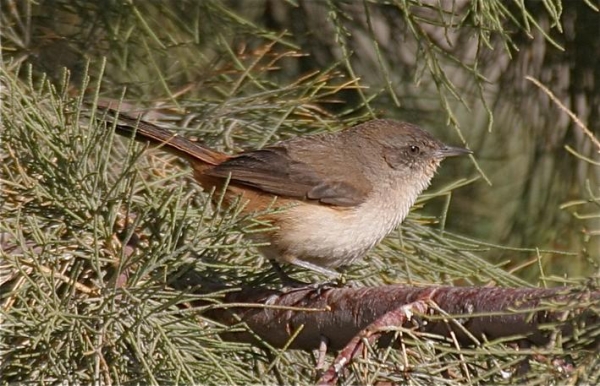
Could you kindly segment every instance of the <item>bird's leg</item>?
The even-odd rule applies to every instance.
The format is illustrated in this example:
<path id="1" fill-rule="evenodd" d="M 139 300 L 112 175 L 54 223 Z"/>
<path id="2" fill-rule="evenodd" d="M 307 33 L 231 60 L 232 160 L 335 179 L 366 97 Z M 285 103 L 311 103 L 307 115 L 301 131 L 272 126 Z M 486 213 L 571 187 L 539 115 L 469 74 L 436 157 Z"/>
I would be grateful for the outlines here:
<path id="1" fill-rule="evenodd" d="M 311 284 L 293 278 L 286 273 L 281 266 L 276 260 L 269 259 L 273 269 L 281 281 L 284 287 L 298 288 L 303 287 L 310 286 Z"/>
<path id="2" fill-rule="evenodd" d="M 328 269 L 309 262 L 305 261 L 295 258 L 286 258 L 285 261 L 289 263 L 321 274 L 330 278 L 339 278 L 340 273 L 334 270 Z"/>
<path id="3" fill-rule="evenodd" d="M 333 280 L 321 283 L 307 283 L 293 278 L 286 274 L 277 261 L 273 260 L 269 260 L 273 266 L 274 269 L 285 287 L 290 287 L 293 289 L 300 289 L 310 287 L 319 291 L 329 288 L 340 288 L 345 286 L 346 282 L 345 275 L 339 273 L 339 272 L 322 267 L 299 259 L 287 257 L 283 260 L 289 263 L 322 274 L 332 279 Z"/>

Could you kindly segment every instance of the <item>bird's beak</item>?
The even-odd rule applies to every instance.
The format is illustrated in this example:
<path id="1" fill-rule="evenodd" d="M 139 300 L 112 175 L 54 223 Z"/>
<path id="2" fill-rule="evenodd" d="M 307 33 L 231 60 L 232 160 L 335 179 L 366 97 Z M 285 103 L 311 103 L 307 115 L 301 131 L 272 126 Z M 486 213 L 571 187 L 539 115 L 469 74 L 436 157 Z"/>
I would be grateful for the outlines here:
<path id="1" fill-rule="evenodd" d="M 474 153 L 470 150 L 465 148 L 457 147 L 446 146 L 436 151 L 436 156 L 440 158 L 444 158 L 465 155 Z"/>

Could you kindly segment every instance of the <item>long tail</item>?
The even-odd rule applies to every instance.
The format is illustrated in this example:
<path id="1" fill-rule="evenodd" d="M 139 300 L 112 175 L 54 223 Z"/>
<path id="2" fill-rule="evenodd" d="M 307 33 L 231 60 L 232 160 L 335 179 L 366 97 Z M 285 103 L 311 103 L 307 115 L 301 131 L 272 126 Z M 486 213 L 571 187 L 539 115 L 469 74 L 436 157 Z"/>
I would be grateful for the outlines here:
<path id="1" fill-rule="evenodd" d="M 223 153 L 215 151 L 200 145 L 165 129 L 150 123 L 138 120 L 125 115 L 119 114 L 116 125 L 116 132 L 117 134 L 133 138 L 138 141 L 146 143 L 182 157 L 193 163 L 201 162 L 211 165 L 218 165 L 230 156 Z"/>

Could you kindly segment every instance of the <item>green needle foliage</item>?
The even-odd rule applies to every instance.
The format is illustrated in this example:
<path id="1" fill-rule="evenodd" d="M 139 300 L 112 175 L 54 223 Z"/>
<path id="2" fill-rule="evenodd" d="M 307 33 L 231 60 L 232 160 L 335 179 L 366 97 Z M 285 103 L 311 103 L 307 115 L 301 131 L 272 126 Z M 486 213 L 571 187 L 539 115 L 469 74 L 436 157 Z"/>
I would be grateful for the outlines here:
<path id="1" fill-rule="evenodd" d="M 273 32 L 250 10 L 242 11 L 222 1 L 100 2 L 64 0 L 33 2 L 2 1 L 1 127 L 0 294 L 0 342 L 2 383 L 147 384 L 309 384 L 317 377 L 314 354 L 221 340 L 220 332 L 246 329 L 243 323 L 226 327 L 204 316 L 206 311 L 224 307 L 223 294 L 250 286 L 279 288 L 280 282 L 245 234 L 266 231 L 269 225 L 240 214 L 240 207 L 220 208 L 221 191 L 207 192 L 193 182 L 189 166 L 173 157 L 115 136 L 98 106 L 110 102 L 124 110 L 142 109 L 147 118 L 225 152 L 261 147 L 282 139 L 350 126 L 378 114 L 382 98 L 399 99 L 383 47 L 376 47 L 375 56 L 385 84 L 368 89 L 355 72 L 352 49 L 339 39 L 340 56 L 316 72 L 305 65 L 306 56 L 292 32 Z M 489 342 L 467 349 L 401 329 L 403 348 L 371 349 L 367 357 L 354 363 L 345 384 L 389 382 L 418 384 L 515 383 L 518 364 L 537 355 L 533 368 L 519 379 L 533 385 L 565 381 L 553 359 L 565 360 L 572 352 L 578 367 L 568 375 L 591 384 L 600 378 L 599 360 L 576 341 L 569 353 L 560 346 L 517 350 L 502 342 Z M 347 269 L 347 279 L 362 286 L 393 283 L 522 286 L 532 285 L 497 265 L 488 263 L 479 256 L 490 249 L 539 256 L 549 251 L 489 245 L 446 230 L 447 205 L 435 215 L 424 215 L 422 208 L 436 202 L 449 202 L 454 189 L 471 184 L 477 177 L 455 181 L 424 194 L 408 220 L 364 261 Z M 464 98 L 462 89 L 451 80 L 443 63 L 452 62 L 470 74 L 480 96 L 484 82 L 476 62 L 466 66 L 422 28 L 428 23 L 472 28 L 482 50 L 498 38 L 509 52 L 518 46 L 504 30 L 505 22 L 529 32 L 539 28 L 522 1 L 514 3 L 520 14 L 500 1 L 476 1 L 464 20 L 454 20 L 446 10 L 434 20 L 423 19 L 421 2 L 399 2 L 407 30 L 419 41 L 417 83 L 432 78 L 451 121 L 455 107 L 447 100 Z M 325 2 L 338 37 L 351 35 L 340 22 L 347 16 L 337 2 Z M 559 1 L 543 2 L 556 24 L 561 10 Z M 584 285 L 580 279 L 543 278 L 550 284 Z M 324 278 L 288 267 L 297 278 L 316 282 Z M 368 14 L 371 2 L 356 3 Z M 571 259 L 576 253 L 553 251 Z M 375 26 L 367 24 L 367 30 L 374 34 Z"/>

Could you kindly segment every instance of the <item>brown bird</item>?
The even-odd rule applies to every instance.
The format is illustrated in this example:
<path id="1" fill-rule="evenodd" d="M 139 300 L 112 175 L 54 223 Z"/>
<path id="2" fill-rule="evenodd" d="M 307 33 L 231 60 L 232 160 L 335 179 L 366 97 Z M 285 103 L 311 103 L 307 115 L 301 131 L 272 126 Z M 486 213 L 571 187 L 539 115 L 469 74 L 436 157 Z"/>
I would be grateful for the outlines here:
<path id="1" fill-rule="evenodd" d="M 240 199 L 245 203 L 244 212 L 256 212 L 278 207 L 284 210 L 264 215 L 262 219 L 271 222 L 276 230 L 253 236 L 262 242 L 266 241 L 270 244 L 262 248 L 262 252 L 269 260 L 292 264 L 330 276 L 339 275 L 332 268 L 350 264 L 363 256 L 403 221 L 418 196 L 429 184 L 443 158 L 471 153 L 468 149 L 446 146 L 424 130 L 412 124 L 390 120 L 376 119 L 339 132 L 293 138 L 262 149 L 230 155 L 210 149 L 155 125 L 120 115 L 116 125 L 117 133 L 129 136 L 185 158 L 192 166 L 196 181 L 206 189 L 219 191 L 228 182 L 224 201 L 230 204 Z"/>

